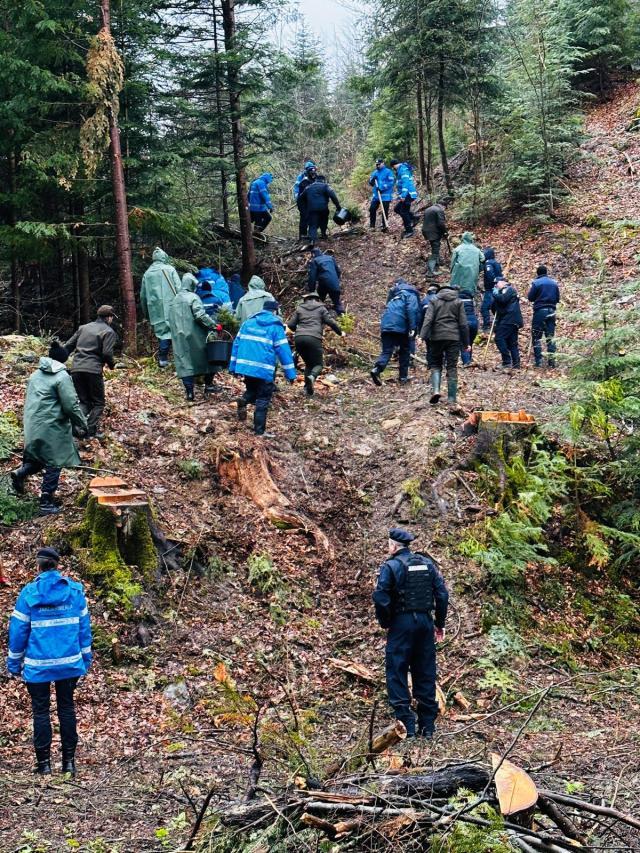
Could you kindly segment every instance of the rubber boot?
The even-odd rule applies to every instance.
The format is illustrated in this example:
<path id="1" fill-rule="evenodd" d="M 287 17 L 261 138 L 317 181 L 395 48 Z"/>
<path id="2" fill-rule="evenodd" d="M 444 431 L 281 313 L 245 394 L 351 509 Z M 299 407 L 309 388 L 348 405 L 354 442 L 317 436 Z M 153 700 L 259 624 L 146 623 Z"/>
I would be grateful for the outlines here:
<path id="1" fill-rule="evenodd" d="M 42 493 L 39 502 L 39 515 L 43 516 L 56 514 L 61 512 L 61 507 L 55 503 L 51 494 Z"/>
<path id="2" fill-rule="evenodd" d="M 194 396 L 194 388 L 190 388 L 185 390 L 186 401 L 189 402 L 194 402 L 195 397 Z"/>
<path id="3" fill-rule="evenodd" d="M 237 417 L 239 421 L 243 422 L 247 420 L 247 401 L 242 397 L 236 400 L 237 406 Z"/>
<path id="4" fill-rule="evenodd" d="M 374 384 L 380 387 L 382 386 L 382 382 L 380 378 L 380 370 L 378 367 L 374 367 L 370 372 L 371 379 L 373 380 Z"/>
<path id="5" fill-rule="evenodd" d="M 437 260 L 434 256 L 430 256 L 427 262 L 427 275 L 431 277 L 435 277 L 436 266 Z"/>
<path id="6" fill-rule="evenodd" d="M 457 387 L 458 385 L 457 380 L 452 379 L 448 379 L 447 388 L 448 393 L 447 396 L 447 400 L 448 404 L 453 405 L 457 404 Z"/>
<path id="7" fill-rule="evenodd" d="M 27 475 L 24 466 L 20 466 L 20 467 L 10 472 L 10 477 L 13 489 L 18 496 L 24 494 L 25 488 L 25 480 Z"/>
<path id="8" fill-rule="evenodd" d="M 51 774 L 50 748 L 44 749 L 36 749 L 36 765 L 34 771 L 37 774 L 43 776 Z"/>
<path id="9" fill-rule="evenodd" d="M 62 774 L 69 774 L 73 778 L 76 774 L 75 757 L 73 752 L 69 752 L 63 751 L 62 760 Z"/>
<path id="10" fill-rule="evenodd" d="M 314 395 L 314 390 L 315 376 L 311 375 L 304 378 L 304 387 L 306 395 L 310 397 Z"/>
<path id="11" fill-rule="evenodd" d="M 434 405 L 438 403 L 440 399 L 441 395 L 440 391 L 441 379 L 441 375 L 442 375 L 440 370 L 434 369 L 431 373 L 432 394 L 429 400 L 430 404 Z"/>

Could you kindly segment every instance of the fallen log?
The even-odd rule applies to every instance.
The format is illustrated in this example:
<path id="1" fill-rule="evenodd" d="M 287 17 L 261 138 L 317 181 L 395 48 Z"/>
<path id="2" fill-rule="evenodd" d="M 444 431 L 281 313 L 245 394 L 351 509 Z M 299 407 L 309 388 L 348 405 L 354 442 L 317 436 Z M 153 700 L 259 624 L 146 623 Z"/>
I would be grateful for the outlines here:
<path id="1" fill-rule="evenodd" d="M 414 797 L 439 798 L 448 798 L 454 795 L 461 787 L 476 792 L 482 791 L 488 783 L 490 776 L 486 768 L 476 764 L 468 764 L 452 765 L 424 775 L 405 774 L 389 777 L 383 777 L 380 781 L 380 790 L 386 793 L 410 798 Z"/>

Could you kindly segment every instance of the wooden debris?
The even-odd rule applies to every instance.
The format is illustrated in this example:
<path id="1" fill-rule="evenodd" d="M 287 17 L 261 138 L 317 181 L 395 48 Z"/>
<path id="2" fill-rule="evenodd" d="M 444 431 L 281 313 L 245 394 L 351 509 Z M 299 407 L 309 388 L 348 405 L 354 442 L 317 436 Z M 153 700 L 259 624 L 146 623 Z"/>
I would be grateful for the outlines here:
<path id="1" fill-rule="evenodd" d="M 350 661 L 334 658 L 330 658 L 329 663 L 337 669 L 355 676 L 371 684 L 375 684 L 379 682 L 379 677 L 373 671 L 362 664 Z"/>
<path id="2" fill-rule="evenodd" d="M 523 770 L 513 763 L 496 753 L 492 753 L 491 756 L 493 768 L 495 772 L 494 780 L 496 787 L 501 813 L 506 816 L 527 810 L 536 804 L 538 799 L 538 791 L 531 777 Z"/>

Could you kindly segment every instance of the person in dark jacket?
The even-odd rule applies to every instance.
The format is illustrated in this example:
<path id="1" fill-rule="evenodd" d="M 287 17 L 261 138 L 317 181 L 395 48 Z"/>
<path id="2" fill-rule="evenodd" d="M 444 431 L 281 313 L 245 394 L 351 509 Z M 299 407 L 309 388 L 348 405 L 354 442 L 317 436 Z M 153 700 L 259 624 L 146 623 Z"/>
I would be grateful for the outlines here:
<path id="1" fill-rule="evenodd" d="M 248 201 L 251 221 L 254 225 L 256 232 L 263 232 L 272 220 L 273 204 L 270 197 L 269 186 L 273 179 L 272 173 L 264 173 L 250 184 L 248 195 Z"/>
<path id="2" fill-rule="evenodd" d="M 87 437 L 103 438 L 103 434 L 99 429 L 99 423 L 105 408 L 105 390 L 103 372 L 105 365 L 114 370 L 115 365 L 114 352 L 117 336 L 112 327 L 113 320 L 116 316 L 113 308 L 105 304 L 98 309 L 96 321 L 80 326 L 73 336 L 63 346 L 68 353 L 75 352 L 70 372 L 82 410 L 87 419 L 88 428 Z"/>
<path id="3" fill-rule="evenodd" d="M 445 213 L 445 206 L 441 203 L 435 203 L 426 208 L 423 219 L 422 233 L 426 240 L 430 243 L 431 253 L 427 262 L 427 275 L 433 277 L 438 271 L 440 264 L 440 256 L 441 242 L 447 235 L 447 229 Z"/>
<path id="4" fill-rule="evenodd" d="M 548 276 L 548 270 L 544 264 L 537 267 L 537 276 L 530 288 L 528 295 L 528 300 L 533 303 L 532 334 L 532 342 L 536 368 L 542 366 L 542 340 L 543 334 L 546 339 L 549 367 L 555 367 L 555 356 L 556 350 L 555 339 L 557 306 L 560 301 L 560 290 L 556 280 Z"/>
<path id="5" fill-rule="evenodd" d="M 239 273 L 235 273 L 230 276 L 228 284 L 230 298 L 234 312 L 240 300 L 247 292 L 241 283 L 241 277 Z"/>
<path id="6" fill-rule="evenodd" d="M 299 213 L 299 238 L 301 239 L 306 237 L 308 233 L 308 215 L 304 193 L 307 187 L 317 179 L 317 168 L 313 161 L 306 161 L 303 172 L 298 177 L 294 186 L 294 196 Z"/>
<path id="7" fill-rule="evenodd" d="M 55 549 L 47 547 L 37 550 L 36 559 L 39 575 L 21 590 L 10 618 L 7 668 L 10 676 L 23 679 L 31 698 L 33 714 L 33 740 L 36 757 L 36 772 L 41 775 L 51 775 L 51 754 L 52 732 L 50 714 L 50 683 L 55 685 L 62 751 L 62 772 L 75 776 L 75 753 L 78 740 L 74 702 L 74 693 L 78 680 L 87 673 L 92 661 L 92 640 L 89 614 L 82 584 L 62 575 L 57 568 L 61 557 Z"/>
<path id="8" fill-rule="evenodd" d="M 24 494 L 26 477 L 44 470 L 41 488 L 40 505 L 40 515 L 56 514 L 62 510 L 53 498 L 58 486 L 62 467 L 80 466 L 80 458 L 73 439 L 73 430 L 81 437 L 85 435 L 88 427 L 72 380 L 64 365 L 68 355 L 66 349 L 60 345 L 53 344 L 47 357 L 41 358 L 38 367 L 28 379 L 23 415 L 24 433 L 23 461 L 20 467 L 9 473 L 16 494 Z"/>
<path id="9" fill-rule="evenodd" d="M 448 403 L 453 406 L 457 403 L 457 365 L 461 348 L 470 351 L 469 332 L 466 312 L 462 301 L 459 297 L 457 288 L 447 284 L 438 290 L 437 297 L 427 307 L 420 335 L 427 344 L 428 362 L 431 372 L 432 393 L 429 402 L 434 405 L 439 402 L 441 396 L 440 389 L 444 364 L 446 359 L 448 398 Z"/>
<path id="10" fill-rule="evenodd" d="M 475 305 L 473 296 L 465 292 L 461 292 L 460 297 L 464 307 L 469 331 L 469 348 L 461 347 L 461 355 L 462 363 L 465 367 L 470 365 L 473 360 L 473 345 L 478 332 L 478 318 L 476 314 Z"/>
<path id="11" fill-rule="evenodd" d="M 495 343 L 502 357 L 502 368 L 520 368 L 520 356 L 518 342 L 518 331 L 524 326 L 517 291 L 504 279 L 498 279 L 493 294 L 492 310 L 496 315 L 495 330 Z"/>
<path id="12" fill-rule="evenodd" d="M 384 159 L 380 158 L 376 162 L 376 169 L 370 174 L 369 184 L 372 188 L 372 194 L 369 208 L 370 228 L 375 229 L 378 208 L 382 205 L 384 215 L 382 230 L 388 231 L 389 208 L 392 200 L 395 183 L 395 174 L 393 170 L 386 166 Z"/>
<path id="13" fill-rule="evenodd" d="M 395 349 L 399 349 L 399 380 L 402 385 L 409 381 L 408 373 L 410 364 L 411 350 L 411 337 L 415 337 L 420 322 L 421 314 L 420 303 L 416 299 L 411 286 L 397 287 L 395 294 L 388 299 L 381 320 L 381 345 L 382 351 L 370 373 L 371 378 L 376 385 L 381 386 L 382 382 L 380 376 L 390 360 Z"/>
<path id="14" fill-rule="evenodd" d="M 483 252 L 485 259 L 483 270 L 483 283 L 484 289 L 483 300 L 481 306 L 481 312 L 483 324 L 483 332 L 490 331 L 492 319 L 490 310 L 493 299 L 493 289 L 498 279 L 503 278 L 503 272 L 502 267 L 495 257 L 495 250 L 491 247 L 487 247 Z"/>
<path id="15" fill-rule="evenodd" d="M 433 737 L 438 709 L 436 698 L 436 643 L 445 639 L 445 625 L 449 597 L 445 582 L 436 565 L 428 556 L 411 552 L 409 546 L 415 537 L 406 530 L 394 528 L 389 531 L 389 559 L 381 566 L 373 598 L 378 622 L 387 632 L 385 663 L 388 698 L 396 718 L 404 724 L 408 737 L 420 736 L 429 739 Z M 408 672 L 412 677 L 412 692 L 417 704 L 417 719 L 411 707 L 411 695 L 408 685 Z"/>
<path id="16" fill-rule="evenodd" d="M 317 293 L 312 292 L 305 295 L 286 324 L 295 334 L 295 349 L 305 363 L 304 382 L 305 393 L 309 396 L 313 396 L 315 381 L 321 373 L 323 368 L 323 337 L 324 327 L 328 326 L 341 338 L 344 334 L 338 323 L 333 318 Z"/>
<path id="17" fill-rule="evenodd" d="M 338 316 L 344 313 L 344 308 L 341 302 L 341 270 L 334 257 L 330 252 L 323 252 L 319 248 L 311 248 L 311 258 L 307 266 L 308 277 L 307 288 L 309 292 L 316 292 L 323 303 L 328 295 Z"/>
<path id="18" fill-rule="evenodd" d="M 301 203 L 305 205 L 308 219 L 309 239 L 314 243 L 317 239 L 318 229 L 320 229 L 322 238 L 326 240 L 329 216 L 329 201 L 333 202 L 337 211 L 341 206 L 335 191 L 328 184 L 325 175 L 318 175 L 315 181 L 309 184 L 300 195 Z"/>
<path id="19" fill-rule="evenodd" d="M 399 278 L 389 290 L 387 296 L 387 304 L 400 292 L 404 290 L 415 300 L 415 306 L 419 319 L 415 329 L 416 335 L 421 325 L 423 311 L 422 306 L 421 296 L 420 292 L 416 286 L 411 284 L 402 278 Z M 410 350 L 411 356 L 415 354 L 416 337 L 413 333 L 410 337 Z"/>

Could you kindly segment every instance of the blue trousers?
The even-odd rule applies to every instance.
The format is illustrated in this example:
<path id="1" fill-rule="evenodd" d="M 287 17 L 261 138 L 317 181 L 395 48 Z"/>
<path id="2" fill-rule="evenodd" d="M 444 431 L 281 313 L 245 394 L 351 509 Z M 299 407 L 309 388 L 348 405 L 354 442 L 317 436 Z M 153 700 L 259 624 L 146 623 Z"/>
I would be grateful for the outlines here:
<path id="1" fill-rule="evenodd" d="M 170 337 L 167 339 L 159 339 L 158 342 L 159 348 L 158 353 L 160 358 L 166 359 L 170 351 L 172 342 Z"/>
<path id="2" fill-rule="evenodd" d="M 399 349 L 399 373 L 400 379 L 407 378 L 409 369 L 411 349 L 409 335 L 405 333 L 393 332 L 381 332 L 381 341 L 382 351 L 375 364 L 380 373 L 384 370 L 391 358 L 396 347 Z"/>
<path id="3" fill-rule="evenodd" d="M 20 479 L 25 479 L 26 477 L 44 470 L 41 488 L 41 495 L 52 496 L 57 491 L 62 468 L 51 466 L 46 466 L 41 463 L 23 458 L 22 466 L 17 473 Z"/>
<path id="4" fill-rule="evenodd" d="M 509 323 L 504 323 L 500 324 L 496 324 L 495 335 L 495 343 L 502 357 L 502 362 L 503 366 L 507 366 L 520 367 L 520 357 L 518 343 L 518 328 L 515 324 Z"/>
<path id="5" fill-rule="evenodd" d="M 550 367 L 554 367 L 555 363 L 554 356 L 556 352 L 555 338 L 556 322 L 556 312 L 554 308 L 541 308 L 534 312 L 532 320 L 532 339 L 535 362 L 536 366 L 542 365 L 542 337 L 545 336 L 546 340 L 548 356 L 548 363 Z"/>
<path id="6" fill-rule="evenodd" d="M 344 313 L 344 308 L 341 302 L 341 291 L 340 287 L 336 288 L 328 286 L 321 279 L 317 284 L 316 289 L 321 301 L 324 301 L 328 295 L 331 300 L 335 311 L 338 316 Z"/>
<path id="7" fill-rule="evenodd" d="M 493 299 L 493 294 L 491 290 L 483 292 L 484 293 L 481 305 L 481 311 L 483 326 L 483 331 L 486 331 L 490 330 L 492 323 L 492 318 L 490 309 Z"/>
<path id="8" fill-rule="evenodd" d="M 395 616 L 387 635 L 385 662 L 386 662 L 386 679 L 389 702 L 397 719 L 403 722 L 409 735 L 416 734 L 416 721 L 411 705 L 411 697 L 408 685 L 408 673 L 411 672 L 413 695 L 417 703 L 418 719 L 418 731 L 422 733 L 433 731 L 438 709 L 436 698 L 436 654 L 433 622 L 430 615 L 425 613 L 406 613 Z"/>
<path id="9" fill-rule="evenodd" d="M 409 195 L 404 199 L 399 200 L 393 210 L 401 217 L 406 234 L 413 231 L 413 218 L 411 212 L 411 207 L 413 200 Z"/>

